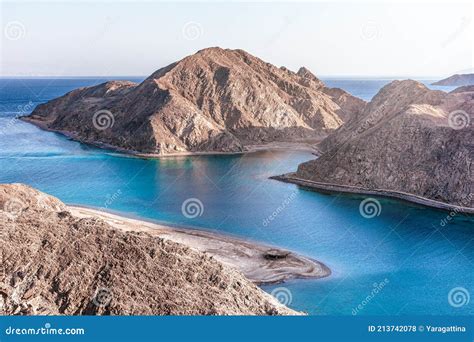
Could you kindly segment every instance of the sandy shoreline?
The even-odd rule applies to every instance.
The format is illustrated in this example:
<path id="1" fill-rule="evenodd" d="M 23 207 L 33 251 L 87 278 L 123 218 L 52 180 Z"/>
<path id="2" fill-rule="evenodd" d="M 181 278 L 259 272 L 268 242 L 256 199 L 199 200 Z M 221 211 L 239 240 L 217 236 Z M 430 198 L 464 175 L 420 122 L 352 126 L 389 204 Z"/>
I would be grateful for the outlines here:
<path id="1" fill-rule="evenodd" d="M 452 211 L 469 214 L 474 214 L 474 208 L 453 205 L 446 203 L 407 193 L 380 189 L 367 189 L 359 187 L 317 182 L 296 177 L 295 172 L 281 175 L 269 177 L 272 179 L 303 186 L 316 191 L 325 191 L 339 193 L 362 194 L 380 196 L 389 198 L 393 198 L 441 210 Z"/>
<path id="2" fill-rule="evenodd" d="M 34 125 L 46 131 L 57 133 L 75 141 L 102 149 L 124 154 L 124 155 L 147 159 L 174 157 L 200 156 L 211 155 L 237 155 L 262 151 L 280 150 L 307 151 L 319 156 L 320 151 L 315 147 L 317 143 L 321 141 L 324 137 L 316 140 L 296 142 L 271 142 L 266 144 L 254 145 L 249 144 L 244 146 L 244 151 L 228 152 L 211 151 L 193 152 L 186 151 L 173 153 L 162 154 L 150 153 L 146 153 L 120 148 L 109 144 L 96 141 L 85 141 L 71 132 L 52 129 L 48 127 L 48 121 L 38 120 L 27 116 L 19 117 L 20 120 Z"/>
<path id="3" fill-rule="evenodd" d="M 102 219 L 115 228 L 125 231 L 146 232 L 152 235 L 173 241 L 213 256 L 217 260 L 239 270 L 250 280 L 258 285 L 279 283 L 290 279 L 301 278 L 322 278 L 330 275 L 331 271 L 324 264 L 289 251 L 224 235 L 195 229 L 177 228 L 146 221 L 126 217 L 95 209 L 77 206 L 69 206 L 71 213 L 78 217 L 96 217 Z"/>

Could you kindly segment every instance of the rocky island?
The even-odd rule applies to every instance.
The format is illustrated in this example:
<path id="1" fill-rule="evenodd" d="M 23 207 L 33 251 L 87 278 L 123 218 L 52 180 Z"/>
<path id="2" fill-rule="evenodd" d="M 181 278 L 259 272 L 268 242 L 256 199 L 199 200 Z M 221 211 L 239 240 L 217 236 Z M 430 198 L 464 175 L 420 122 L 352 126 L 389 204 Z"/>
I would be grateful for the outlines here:
<path id="1" fill-rule="evenodd" d="M 461 86 L 474 85 L 474 74 L 456 74 L 446 78 L 433 83 L 433 85 L 446 86 Z"/>
<path id="2" fill-rule="evenodd" d="M 340 89 L 328 88 L 305 67 L 295 73 L 283 67 L 279 68 L 242 50 L 230 50 L 215 47 L 202 50 L 177 62 L 158 70 L 139 84 L 122 81 L 112 81 L 92 87 L 77 89 L 61 97 L 40 105 L 29 115 L 22 119 L 45 129 L 62 133 L 79 141 L 131 153 L 155 156 L 184 153 L 199 153 L 240 152 L 252 149 L 252 145 L 266 145 L 274 143 L 316 143 L 365 107 L 365 102 Z"/>
<path id="3" fill-rule="evenodd" d="M 318 277 L 328 275 L 329 271 L 324 265 L 281 250 L 216 236 L 196 233 L 187 236 L 185 231 L 122 218 L 81 208 L 70 208 L 57 199 L 22 184 L 0 185 L 0 314 L 83 315 L 292 315 L 302 314 L 282 305 L 274 298 L 261 290 L 239 271 L 249 274 L 257 283 L 278 281 L 288 278 L 292 272 L 302 268 L 302 277 Z M 212 254 L 212 249 L 227 248 L 228 255 L 223 251 Z"/>
<path id="4" fill-rule="evenodd" d="M 474 86 L 459 88 L 449 93 L 431 90 L 417 81 L 406 80 L 394 81 L 382 88 L 364 110 L 352 117 L 332 135 L 321 142 L 318 146 L 323 153 L 318 159 L 300 164 L 296 173 L 281 176 L 276 178 L 316 189 L 385 195 L 400 198 L 435 207 L 474 213 L 474 128 L 472 124 L 472 114 L 474 110 Z"/>
<path id="5" fill-rule="evenodd" d="M 41 105 L 23 119 L 45 129 L 62 133 L 79 141 L 143 156 L 158 156 L 191 153 L 234 153 L 272 147 L 287 147 L 293 144 L 314 148 L 323 153 L 319 159 L 302 164 L 292 177 L 309 181 L 350 187 L 353 192 L 378 191 L 382 194 L 415 200 L 413 196 L 418 196 L 417 202 L 440 207 L 456 206 L 469 211 L 473 206 L 472 190 L 473 130 L 471 122 L 473 109 L 473 86 L 463 86 L 449 93 L 431 90 L 418 82 L 410 80 L 393 82 L 381 89 L 371 102 L 367 103 L 338 88 L 328 88 L 305 67 L 295 73 L 283 67 L 278 68 L 242 50 L 216 48 L 205 49 L 157 71 L 139 84 L 121 81 L 114 81 L 87 88 L 81 88 Z M 467 79 L 472 75 L 456 75 L 455 79 Z"/>

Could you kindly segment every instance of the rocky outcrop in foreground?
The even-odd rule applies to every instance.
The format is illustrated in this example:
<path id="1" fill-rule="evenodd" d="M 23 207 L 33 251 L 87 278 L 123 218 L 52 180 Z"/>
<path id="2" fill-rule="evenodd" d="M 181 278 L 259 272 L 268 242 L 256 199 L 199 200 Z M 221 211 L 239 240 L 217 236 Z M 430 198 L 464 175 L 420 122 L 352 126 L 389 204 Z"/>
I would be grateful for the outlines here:
<path id="1" fill-rule="evenodd" d="M 63 203 L 56 199 L 23 185 L 0 185 L 0 314 L 9 315 L 13 314 L 120 315 L 272 315 L 297 313 L 279 304 L 275 299 L 258 288 L 235 270 L 224 265 L 205 254 L 190 249 L 180 244 L 142 233 L 125 232 L 114 229 L 100 219 L 74 217 Z"/>
<path id="2" fill-rule="evenodd" d="M 446 86 L 461 86 L 474 85 L 474 74 L 456 74 L 449 77 L 433 83 L 433 85 Z"/>
<path id="3" fill-rule="evenodd" d="M 430 90 L 419 82 L 408 80 L 393 82 L 382 88 L 361 113 L 353 117 L 344 125 L 320 144 L 323 154 L 320 158 L 299 165 L 296 177 L 316 182 L 358 187 L 366 189 L 380 189 L 407 193 L 450 204 L 470 208 L 474 207 L 474 129 L 472 121 L 474 110 L 474 86 L 460 88 L 450 93 Z"/>
<path id="4" fill-rule="evenodd" d="M 365 102 L 340 89 L 329 89 L 307 69 L 303 67 L 296 73 L 284 68 L 278 68 L 243 51 L 209 47 L 155 72 L 140 84 L 120 81 L 109 82 L 92 87 L 75 90 L 59 98 L 38 106 L 33 113 L 23 119 L 43 128 L 63 133 L 80 141 L 127 151 L 159 155 L 184 152 L 237 152 L 245 150 L 247 145 L 256 145 L 274 142 L 310 142 L 319 141 L 364 107 Z"/>

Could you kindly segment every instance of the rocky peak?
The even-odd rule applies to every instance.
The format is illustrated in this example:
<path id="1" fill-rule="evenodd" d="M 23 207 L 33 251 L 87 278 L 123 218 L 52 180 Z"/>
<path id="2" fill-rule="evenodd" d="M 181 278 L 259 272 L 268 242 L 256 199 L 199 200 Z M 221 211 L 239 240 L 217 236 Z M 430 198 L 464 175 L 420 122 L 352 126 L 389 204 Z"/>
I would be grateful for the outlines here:
<path id="1" fill-rule="evenodd" d="M 474 181 L 473 166 L 473 153 L 474 129 L 470 121 L 474 108 L 474 98 L 471 87 L 448 93 L 429 89 L 418 81 L 409 80 L 392 82 L 381 89 L 363 111 L 352 117 L 333 134 L 324 140 L 320 145 L 323 154 L 319 159 L 301 164 L 298 169 L 299 177 L 319 182 L 348 186 L 355 186 L 365 189 L 380 189 L 407 193 L 450 204 L 465 207 L 474 207 L 472 194 Z"/>
<path id="2" fill-rule="evenodd" d="M 474 74 L 472 73 L 470 74 L 456 74 L 449 77 L 433 83 L 433 85 L 450 86 L 462 86 L 473 85 L 474 83 Z"/>
<path id="3" fill-rule="evenodd" d="M 319 81 L 319 79 L 309 70 L 305 67 L 300 67 L 300 68 L 297 73 L 297 75 L 301 77 L 310 79 L 315 81 Z"/>
<path id="4" fill-rule="evenodd" d="M 91 90 L 84 94 L 89 97 L 109 97 L 119 95 L 125 95 L 130 89 L 138 85 L 136 83 L 128 81 L 109 81 L 88 89 Z"/>
<path id="5" fill-rule="evenodd" d="M 212 47 L 200 51 L 158 70 L 138 85 L 128 82 L 110 82 L 94 87 L 78 90 L 38 107 L 26 120 L 52 130 L 64 132 L 81 141 L 136 152 L 152 154 L 165 154 L 193 151 L 240 152 L 250 145 L 277 142 L 314 142 L 320 140 L 331 131 L 339 127 L 345 120 L 361 111 L 366 103 L 342 91 L 332 92 L 306 69 L 300 69 L 299 74 L 279 68 L 244 51 Z M 105 108 L 113 114 L 113 126 L 99 131 L 92 124 L 91 115 Z"/>
<path id="6" fill-rule="evenodd" d="M 462 86 L 455 89 L 450 92 L 451 93 L 453 94 L 458 93 L 474 92 L 474 85 L 468 85 L 466 86 Z"/>
<path id="7" fill-rule="evenodd" d="M 324 87 L 324 83 L 320 80 L 309 70 L 305 67 L 301 67 L 296 74 L 297 75 L 301 77 L 302 79 L 299 83 L 306 86 L 310 86 L 315 88 L 320 89 Z"/>
<path id="8" fill-rule="evenodd" d="M 404 81 L 395 80 L 385 86 L 377 93 L 369 104 L 370 108 L 366 108 L 366 112 L 371 110 L 373 108 L 378 107 L 384 104 L 387 110 L 394 113 L 408 104 L 419 102 L 420 103 L 439 103 L 439 100 L 443 97 L 443 92 L 439 91 L 433 91 L 429 89 L 423 84 L 414 80 L 402 80 Z"/>

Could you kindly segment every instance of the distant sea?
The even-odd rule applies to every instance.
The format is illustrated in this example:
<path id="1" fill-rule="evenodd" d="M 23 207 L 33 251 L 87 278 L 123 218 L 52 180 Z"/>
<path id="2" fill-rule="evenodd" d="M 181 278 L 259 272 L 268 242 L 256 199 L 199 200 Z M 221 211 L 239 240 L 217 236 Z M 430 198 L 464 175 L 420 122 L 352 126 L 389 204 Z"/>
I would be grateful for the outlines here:
<path id="1" fill-rule="evenodd" d="M 351 79 L 335 78 L 323 78 L 322 81 L 329 87 L 333 87 L 342 88 L 353 95 L 363 99 L 366 101 L 370 101 L 381 88 L 394 80 L 389 78 L 381 78 L 359 79 L 355 78 Z M 429 89 L 440 90 L 448 92 L 455 89 L 457 87 L 445 86 L 436 86 L 431 84 L 437 81 L 437 79 L 415 79 L 418 81 L 426 85 Z M 407 78 L 396 78 L 402 80 Z"/>
<path id="2" fill-rule="evenodd" d="M 77 88 L 105 82 L 104 78 L 77 78 L 73 79 L 0 79 L 0 183 L 23 182 L 58 197 L 66 203 L 93 206 L 171 224 L 215 231 L 290 249 L 326 263 L 333 272 L 330 277 L 318 280 L 293 280 L 283 284 L 262 287 L 267 291 L 274 294 L 292 308 L 319 315 L 377 315 L 433 314 L 463 315 L 474 314 L 473 301 L 459 304 L 460 294 L 474 294 L 474 255 L 473 218 L 458 214 L 446 223 L 448 213 L 379 197 L 381 208 L 378 217 L 364 218 L 358 208 L 365 196 L 330 195 L 313 192 L 291 185 L 268 179 L 269 176 L 295 170 L 298 164 L 314 158 L 310 153 L 290 151 L 268 151 L 243 155 L 182 157 L 147 160 L 125 156 L 77 143 L 57 134 L 43 131 L 29 124 L 17 120 L 17 116 L 31 112 L 35 106 Z M 328 86 L 340 87 L 368 101 L 389 80 L 372 79 L 323 79 Z M 182 215 L 182 203 L 189 198 L 197 199 L 203 204 L 199 216 L 192 218 Z M 127 78 L 137 82 L 143 78 Z M 428 85 L 432 80 L 422 80 Z"/>

